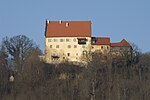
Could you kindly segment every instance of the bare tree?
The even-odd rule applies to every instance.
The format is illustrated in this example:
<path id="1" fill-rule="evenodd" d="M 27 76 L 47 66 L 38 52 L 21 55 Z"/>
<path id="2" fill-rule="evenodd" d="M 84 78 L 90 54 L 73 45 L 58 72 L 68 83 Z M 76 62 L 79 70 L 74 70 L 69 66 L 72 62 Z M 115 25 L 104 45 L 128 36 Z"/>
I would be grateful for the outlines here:
<path id="1" fill-rule="evenodd" d="M 4 52 L 3 53 L 0 49 L 0 98 L 3 98 L 3 94 L 5 93 L 6 88 L 5 87 L 7 83 L 7 78 L 8 72 L 6 66 L 7 66 L 7 62 L 5 58 L 7 57 Z"/>
<path id="2" fill-rule="evenodd" d="M 2 46 L 3 50 L 14 63 L 14 64 L 17 68 L 17 70 L 21 70 L 24 62 L 25 60 L 26 58 L 27 60 L 28 55 L 30 55 L 37 47 L 33 42 L 33 41 L 29 39 L 29 38 L 24 35 L 17 35 L 19 36 L 10 37 L 12 38 L 5 37 L 2 42 Z"/>
<path id="3" fill-rule="evenodd" d="M 139 57 L 141 53 L 141 51 L 139 47 L 135 44 L 134 43 L 130 43 L 130 44 L 132 48 L 132 62 L 134 63 L 138 63 L 139 61 Z"/>
<path id="4" fill-rule="evenodd" d="M 0 50 L 0 66 L 2 67 L 6 67 L 7 63 L 7 59 L 6 61 L 7 55 L 5 53 Z"/>

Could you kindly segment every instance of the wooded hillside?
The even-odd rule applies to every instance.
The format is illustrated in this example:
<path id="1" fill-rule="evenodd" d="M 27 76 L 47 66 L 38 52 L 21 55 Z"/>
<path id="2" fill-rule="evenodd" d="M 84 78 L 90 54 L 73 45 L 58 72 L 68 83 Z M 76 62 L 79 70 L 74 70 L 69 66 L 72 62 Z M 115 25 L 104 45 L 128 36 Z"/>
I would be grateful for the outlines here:
<path id="1" fill-rule="evenodd" d="M 92 58 L 87 65 L 81 65 L 83 64 L 75 65 L 73 63 L 67 62 L 56 64 L 47 64 L 41 61 L 38 56 L 41 52 L 39 48 L 28 37 L 19 35 L 21 36 L 15 36 L 11 38 L 5 37 L 1 43 L 0 58 L 0 100 L 149 100 L 150 98 L 150 53 L 140 53 L 135 45 L 133 48 L 133 54 L 131 58 L 125 56 L 119 57 L 115 59 L 109 59 L 109 56 L 105 57 L 105 61 L 103 60 L 104 56 L 96 52 L 92 54 Z M 10 76 L 14 77 L 14 81 L 10 81 Z"/>

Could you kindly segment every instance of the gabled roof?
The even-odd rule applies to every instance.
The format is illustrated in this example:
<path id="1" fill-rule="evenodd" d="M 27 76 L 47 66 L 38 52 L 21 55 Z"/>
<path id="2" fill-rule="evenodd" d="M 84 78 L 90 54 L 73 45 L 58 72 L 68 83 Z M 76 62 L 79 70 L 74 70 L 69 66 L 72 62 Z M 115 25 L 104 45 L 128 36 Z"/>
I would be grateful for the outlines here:
<path id="1" fill-rule="evenodd" d="M 124 38 L 121 42 L 111 43 L 111 46 L 114 47 L 130 47 L 131 46 Z"/>
<path id="2" fill-rule="evenodd" d="M 94 44 L 92 45 L 110 45 L 110 38 L 108 37 L 96 37 L 96 40 Z"/>
<path id="3" fill-rule="evenodd" d="M 91 37 L 91 21 L 51 21 L 47 20 L 46 23 L 45 33 L 45 37 Z"/>

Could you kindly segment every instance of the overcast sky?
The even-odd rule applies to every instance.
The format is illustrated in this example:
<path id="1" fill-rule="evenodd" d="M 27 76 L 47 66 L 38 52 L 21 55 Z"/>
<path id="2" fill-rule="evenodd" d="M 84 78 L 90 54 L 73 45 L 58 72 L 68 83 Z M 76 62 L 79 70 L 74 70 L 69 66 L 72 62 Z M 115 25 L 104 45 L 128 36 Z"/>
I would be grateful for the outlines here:
<path id="1" fill-rule="evenodd" d="M 128 41 L 132 42 L 139 46 L 139 48 L 143 51 L 141 52 L 146 52 L 150 51 L 150 46 L 149 48 L 150 40 L 150 0 L 0 0 L 0 41 L 1 41 L 3 37 L 8 36 L 10 37 L 16 35 L 23 34 L 27 36 L 37 43 L 42 50 L 44 50 L 44 37 L 45 21 L 46 19 L 53 20 L 91 20 L 92 24 L 92 32 L 93 36 L 100 36 L 109 37 L 111 38 L 111 42 L 118 42 L 122 40 L 124 38 Z"/>

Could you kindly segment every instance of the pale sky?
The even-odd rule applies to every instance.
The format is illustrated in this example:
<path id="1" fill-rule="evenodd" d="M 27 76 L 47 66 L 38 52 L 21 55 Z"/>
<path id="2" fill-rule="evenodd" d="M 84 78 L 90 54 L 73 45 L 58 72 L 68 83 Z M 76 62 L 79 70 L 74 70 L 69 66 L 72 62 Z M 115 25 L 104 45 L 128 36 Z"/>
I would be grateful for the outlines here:
<path id="1" fill-rule="evenodd" d="M 150 44 L 150 0 L 0 0 L 0 41 L 6 36 L 12 37 L 12 36 L 16 35 L 23 34 L 27 36 L 37 43 L 42 50 L 44 50 L 44 37 L 45 23 L 46 19 L 53 20 L 69 20 L 67 21 L 76 20 L 91 20 L 92 24 L 92 32 L 93 36 L 100 36 L 109 37 L 111 38 L 111 42 L 118 42 L 122 40 L 124 38 L 128 41 L 135 43 L 142 51 L 142 52 L 146 52 L 150 51 L 149 42 Z"/>

